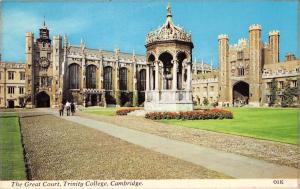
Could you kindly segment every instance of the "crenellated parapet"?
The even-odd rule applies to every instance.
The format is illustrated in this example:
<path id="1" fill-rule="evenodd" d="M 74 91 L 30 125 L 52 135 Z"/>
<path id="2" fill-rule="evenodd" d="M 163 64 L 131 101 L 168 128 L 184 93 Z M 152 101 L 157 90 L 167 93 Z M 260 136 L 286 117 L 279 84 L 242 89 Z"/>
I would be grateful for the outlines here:
<path id="1" fill-rule="evenodd" d="M 277 30 L 273 30 L 269 32 L 269 36 L 272 36 L 277 35 L 275 36 L 279 35 L 280 32 Z"/>
<path id="2" fill-rule="evenodd" d="M 249 26 L 249 31 L 256 30 L 262 30 L 262 29 L 261 25 L 257 24 L 253 24 Z"/>
<path id="3" fill-rule="evenodd" d="M 219 35 L 218 36 L 218 40 L 225 39 L 229 39 L 228 35 L 226 34 L 221 34 Z"/>

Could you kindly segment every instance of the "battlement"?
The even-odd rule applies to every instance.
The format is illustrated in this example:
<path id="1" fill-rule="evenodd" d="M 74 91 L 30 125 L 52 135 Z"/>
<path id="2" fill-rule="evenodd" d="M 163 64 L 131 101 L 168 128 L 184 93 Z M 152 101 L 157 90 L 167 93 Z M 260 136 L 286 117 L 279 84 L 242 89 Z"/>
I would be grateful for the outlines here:
<path id="1" fill-rule="evenodd" d="M 228 39 L 228 35 L 226 34 L 222 34 L 218 35 L 218 37 L 219 41 L 221 39 Z"/>
<path id="2" fill-rule="evenodd" d="M 238 40 L 238 44 L 246 44 L 247 43 L 247 39 L 245 38 L 241 38 Z"/>
<path id="3" fill-rule="evenodd" d="M 269 36 L 278 35 L 279 35 L 279 31 L 278 30 L 274 30 L 269 32 Z"/>
<path id="4" fill-rule="evenodd" d="M 26 32 L 25 35 L 27 37 L 32 37 L 34 35 L 33 32 Z"/>
<path id="5" fill-rule="evenodd" d="M 257 24 L 252 24 L 254 25 L 249 26 L 249 31 L 256 30 L 262 30 L 262 29 L 261 25 Z"/>
<path id="6" fill-rule="evenodd" d="M 61 40 L 62 38 L 62 36 L 60 35 L 56 35 L 58 36 L 53 36 L 53 39 L 56 40 Z"/>

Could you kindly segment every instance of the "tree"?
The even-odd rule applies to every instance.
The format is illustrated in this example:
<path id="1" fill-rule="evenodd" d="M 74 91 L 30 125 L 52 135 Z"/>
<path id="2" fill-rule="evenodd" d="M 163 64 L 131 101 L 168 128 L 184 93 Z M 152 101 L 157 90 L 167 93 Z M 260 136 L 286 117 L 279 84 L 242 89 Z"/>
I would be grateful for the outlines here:
<path id="1" fill-rule="evenodd" d="M 282 107 L 287 107 L 292 105 L 293 101 L 293 97 L 298 94 L 298 88 L 296 87 L 291 87 L 290 85 L 290 81 L 288 81 L 284 88 L 283 94 L 283 98 L 281 104 Z"/>
<path id="2" fill-rule="evenodd" d="M 204 98 L 203 103 L 203 105 L 207 106 L 209 103 L 207 98 Z"/>
<path id="3" fill-rule="evenodd" d="M 270 99 L 269 106 L 273 106 L 276 102 L 277 98 L 277 89 L 278 91 L 277 86 L 277 81 L 273 78 L 270 85 Z"/>

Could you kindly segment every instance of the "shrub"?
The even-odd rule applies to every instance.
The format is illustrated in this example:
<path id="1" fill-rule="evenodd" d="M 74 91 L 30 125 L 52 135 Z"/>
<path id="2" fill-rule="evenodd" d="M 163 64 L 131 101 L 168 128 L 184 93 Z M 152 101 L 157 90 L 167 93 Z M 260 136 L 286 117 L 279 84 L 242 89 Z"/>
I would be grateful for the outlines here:
<path id="1" fill-rule="evenodd" d="M 204 98 L 203 103 L 204 106 L 207 106 L 209 103 L 208 99 L 206 98 Z"/>
<path id="2" fill-rule="evenodd" d="M 131 112 L 137 110 L 141 109 L 139 108 L 121 108 L 123 109 L 119 109 L 116 111 L 116 115 L 120 115 L 121 116 L 126 115 Z"/>
<path id="3" fill-rule="evenodd" d="M 233 117 L 233 115 L 231 111 L 223 109 L 211 109 L 209 110 L 199 110 L 183 112 L 154 112 L 146 113 L 145 118 L 154 120 L 167 119 L 173 119 L 192 120 L 196 120 L 215 119 L 232 119 Z"/>

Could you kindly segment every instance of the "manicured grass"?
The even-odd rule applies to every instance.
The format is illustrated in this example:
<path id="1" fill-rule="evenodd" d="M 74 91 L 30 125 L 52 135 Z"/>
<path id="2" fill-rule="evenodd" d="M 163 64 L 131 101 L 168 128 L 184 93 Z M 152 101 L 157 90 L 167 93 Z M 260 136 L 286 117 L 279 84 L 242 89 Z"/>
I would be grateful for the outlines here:
<path id="1" fill-rule="evenodd" d="M 299 131 L 298 128 L 298 121 L 299 113 L 297 109 L 274 109 L 252 108 L 234 108 L 230 109 L 233 113 L 235 119 L 229 120 L 188 120 L 184 121 L 180 120 L 161 120 L 160 122 L 173 125 L 188 127 L 219 132 L 239 135 L 253 137 L 255 138 L 269 140 L 292 144 L 297 144 L 298 142 Z"/>
<path id="2" fill-rule="evenodd" d="M 110 116 L 115 116 L 116 114 L 116 112 L 117 108 L 111 107 L 113 108 L 108 108 L 94 107 L 91 107 L 84 109 L 83 112 L 88 113 L 99 115 Z"/>
<path id="3" fill-rule="evenodd" d="M 17 114 L 13 113 L 3 113 L 3 111 L 0 115 L 0 167 L 1 165 L 0 172 L 0 180 L 26 180 L 25 163 L 24 165 L 23 150 L 21 140 L 20 128 Z"/>

